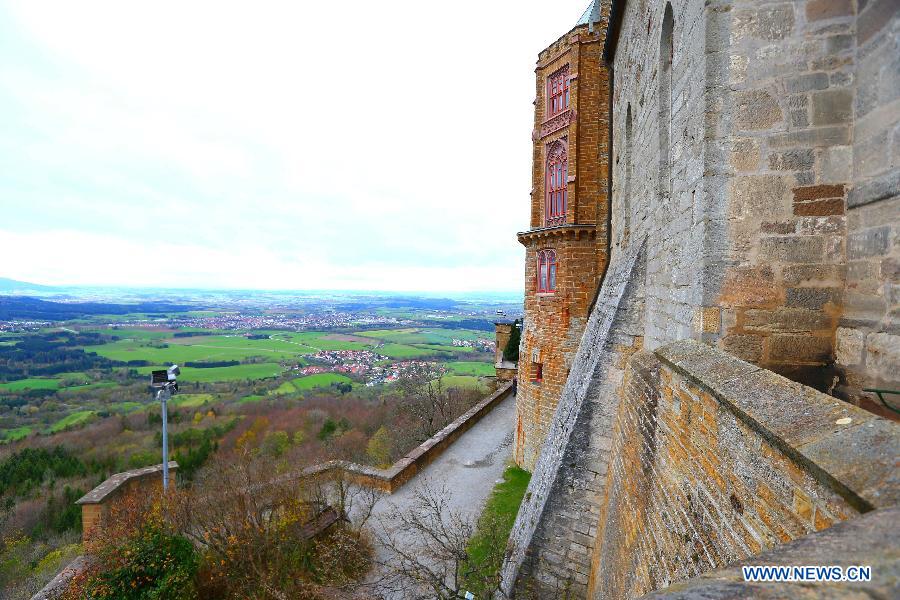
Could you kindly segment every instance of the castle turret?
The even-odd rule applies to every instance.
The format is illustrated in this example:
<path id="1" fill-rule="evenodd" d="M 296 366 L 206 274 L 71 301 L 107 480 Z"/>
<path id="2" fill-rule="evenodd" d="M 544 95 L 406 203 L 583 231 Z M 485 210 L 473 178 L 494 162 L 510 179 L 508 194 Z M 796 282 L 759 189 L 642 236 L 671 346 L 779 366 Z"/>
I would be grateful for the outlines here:
<path id="1" fill-rule="evenodd" d="M 536 70 L 536 93 L 533 139 L 533 164 L 529 230 L 518 233 L 518 239 L 526 248 L 525 318 L 521 356 L 518 365 L 517 427 L 515 461 L 529 470 L 534 464 L 566 379 L 600 279 L 608 262 L 608 126 L 608 74 L 601 60 L 602 45 L 601 28 L 595 26 L 597 10 L 592 3 L 575 27 L 539 54 Z"/>

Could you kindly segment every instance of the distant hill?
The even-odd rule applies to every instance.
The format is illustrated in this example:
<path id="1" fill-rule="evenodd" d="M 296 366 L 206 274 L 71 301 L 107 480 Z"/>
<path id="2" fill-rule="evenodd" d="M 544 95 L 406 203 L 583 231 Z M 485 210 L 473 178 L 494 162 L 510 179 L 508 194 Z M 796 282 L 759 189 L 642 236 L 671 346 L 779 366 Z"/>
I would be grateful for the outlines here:
<path id="1" fill-rule="evenodd" d="M 0 320 L 27 319 L 58 321 L 74 319 L 92 315 L 117 315 L 133 313 L 159 314 L 171 312 L 182 312 L 196 308 L 191 306 L 159 302 L 142 302 L 131 304 L 119 304 L 92 302 L 76 302 L 66 303 L 52 302 L 24 296 L 0 296 Z"/>
<path id="2" fill-rule="evenodd" d="M 42 285 L 19 281 L 7 278 L 0 277 L 0 293 L 5 292 L 9 292 L 29 290 L 36 291 L 50 291 L 56 289 L 51 286 Z"/>

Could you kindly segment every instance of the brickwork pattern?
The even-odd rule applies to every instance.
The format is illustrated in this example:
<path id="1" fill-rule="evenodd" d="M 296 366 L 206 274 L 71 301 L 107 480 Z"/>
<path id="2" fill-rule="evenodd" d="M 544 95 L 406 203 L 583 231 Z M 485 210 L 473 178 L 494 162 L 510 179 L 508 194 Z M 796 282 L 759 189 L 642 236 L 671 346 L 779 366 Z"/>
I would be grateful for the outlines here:
<path id="1" fill-rule="evenodd" d="M 602 25 L 592 32 L 585 25 L 576 27 L 540 53 L 536 70 L 535 118 L 530 231 L 518 235 L 526 250 L 525 322 L 523 328 L 518 377 L 517 414 L 514 457 L 519 465 L 532 469 L 540 451 L 573 361 L 601 276 L 607 265 L 608 165 L 608 73 L 601 60 Z M 566 144 L 568 160 L 567 207 L 565 225 L 545 228 L 546 163 L 548 147 L 557 142 Z M 568 67 L 570 82 L 570 106 L 562 113 L 547 119 L 546 82 L 549 74 Z M 558 263 L 556 293 L 546 294 L 537 291 L 537 252 L 546 248 L 556 250 Z M 535 381 L 535 364 L 541 364 L 542 377 L 540 382 Z"/>
<path id="2" fill-rule="evenodd" d="M 821 483 L 743 421 L 703 387 L 649 353 L 640 353 L 631 359 L 625 395 L 617 418 L 603 546 L 598 575 L 597 595 L 606 598 L 635 597 L 757 553 L 859 514 L 845 498 Z"/>
<path id="3" fill-rule="evenodd" d="M 503 589 L 509 595 L 518 584 L 521 593 L 554 593 L 564 588 L 586 591 L 592 550 L 591 536 L 601 502 L 605 467 L 597 462 L 586 464 L 609 447 L 609 440 L 603 441 L 598 432 L 609 431 L 617 397 L 614 393 L 599 393 L 597 373 L 605 373 L 618 363 L 622 346 L 632 346 L 635 340 L 624 332 L 640 330 L 640 325 L 628 321 L 639 318 L 642 311 L 637 309 L 627 314 L 622 308 L 625 304 L 639 308 L 640 282 L 644 279 L 642 245 L 634 244 L 626 258 L 610 268 L 588 323 L 541 452 L 512 530 L 510 548 L 502 569 Z M 618 324 L 619 335 L 610 334 L 614 324 Z"/>

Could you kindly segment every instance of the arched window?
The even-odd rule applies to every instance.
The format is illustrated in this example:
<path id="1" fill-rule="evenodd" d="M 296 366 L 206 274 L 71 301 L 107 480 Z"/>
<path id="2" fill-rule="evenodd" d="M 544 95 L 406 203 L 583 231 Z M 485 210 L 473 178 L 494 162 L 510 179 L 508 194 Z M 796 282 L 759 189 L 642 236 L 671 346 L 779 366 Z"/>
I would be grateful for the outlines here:
<path id="1" fill-rule="evenodd" d="M 665 10 L 660 41 L 658 80 L 658 91 L 659 157 L 659 193 L 661 198 L 668 198 L 671 193 L 671 143 L 670 138 L 671 130 L 672 84 L 673 42 L 674 19 L 671 4 L 667 3 Z"/>
<path id="2" fill-rule="evenodd" d="M 563 224 L 566 220 L 568 174 L 567 173 L 567 149 L 564 140 L 559 140 L 548 146 L 546 181 L 547 195 L 545 213 L 545 222 L 547 226 Z"/>
<path id="3" fill-rule="evenodd" d="M 538 292 L 543 293 L 550 293 L 555 292 L 556 288 L 557 274 L 557 256 L 555 250 L 549 249 L 545 249 L 538 252 L 537 266 Z"/>

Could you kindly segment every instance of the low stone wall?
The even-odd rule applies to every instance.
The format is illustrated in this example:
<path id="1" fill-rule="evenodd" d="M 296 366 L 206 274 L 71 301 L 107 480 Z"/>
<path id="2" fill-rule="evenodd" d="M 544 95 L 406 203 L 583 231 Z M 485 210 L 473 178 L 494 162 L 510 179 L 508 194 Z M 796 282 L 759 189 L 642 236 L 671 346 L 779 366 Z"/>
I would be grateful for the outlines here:
<path id="1" fill-rule="evenodd" d="M 729 567 L 712 571 L 651 594 L 644 598 L 656 600 L 684 600 L 773 599 L 810 600 L 864 598 L 897 598 L 900 579 L 900 552 L 896 543 L 900 536 L 900 506 L 871 512 L 861 517 L 783 545 Z M 803 566 L 808 565 L 871 566 L 872 581 L 826 583 L 775 583 L 745 582 L 741 566 Z"/>
<path id="2" fill-rule="evenodd" d="M 591 590 L 593 597 L 612 598 L 636 597 L 738 561 L 876 509 L 897 505 L 900 495 L 897 462 L 900 451 L 900 426 L 696 341 L 684 340 L 647 352 L 636 353 L 629 361 L 623 395 L 616 421 L 605 508 L 599 521 Z"/>
<path id="3" fill-rule="evenodd" d="M 392 493 L 401 487 L 438 457 L 464 433 L 477 423 L 497 405 L 508 397 L 513 391 L 512 382 L 507 382 L 491 395 L 474 406 L 433 436 L 418 446 L 387 469 L 380 469 L 346 461 L 333 460 L 305 469 L 301 476 L 328 476 L 341 477 L 355 484 L 376 489 L 388 493 Z"/>
<path id="4" fill-rule="evenodd" d="M 161 474 L 164 466 L 161 464 L 115 474 L 93 489 L 76 502 L 82 509 L 82 536 L 83 542 L 87 542 L 95 528 L 102 525 L 102 521 L 108 516 L 112 504 L 124 494 L 140 489 L 162 488 Z M 177 461 L 169 461 L 169 481 L 171 486 L 175 486 L 175 473 L 178 467 Z"/>

